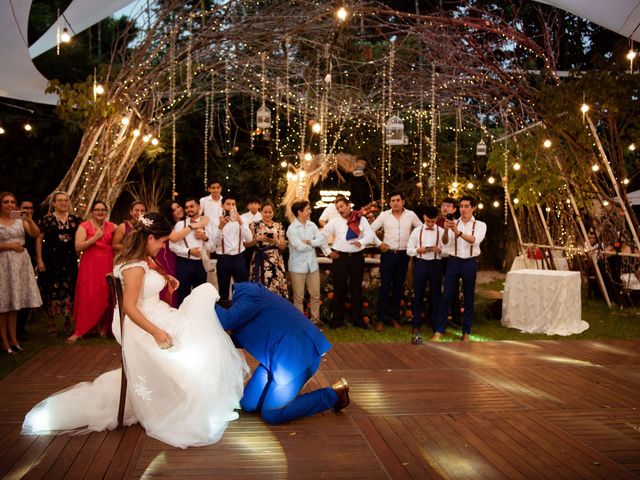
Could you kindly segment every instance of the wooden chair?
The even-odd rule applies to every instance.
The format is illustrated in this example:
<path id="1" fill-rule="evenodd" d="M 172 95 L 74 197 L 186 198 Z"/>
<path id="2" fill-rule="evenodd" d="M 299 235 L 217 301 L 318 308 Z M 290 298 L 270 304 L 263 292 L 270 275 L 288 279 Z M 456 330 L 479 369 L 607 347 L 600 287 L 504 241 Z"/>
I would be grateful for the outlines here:
<path id="1" fill-rule="evenodd" d="M 121 347 L 123 344 L 124 330 L 124 318 L 125 314 L 122 307 L 123 297 L 123 290 L 121 280 L 110 274 L 106 274 L 106 280 L 108 285 L 115 305 L 118 305 L 121 339 Z M 123 425 L 125 409 L 127 385 L 127 379 L 124 366 L 124 356 L 121 348 L 121 384 L 117 423 L 118 421 L 117 428 L 121 428 Z"/>

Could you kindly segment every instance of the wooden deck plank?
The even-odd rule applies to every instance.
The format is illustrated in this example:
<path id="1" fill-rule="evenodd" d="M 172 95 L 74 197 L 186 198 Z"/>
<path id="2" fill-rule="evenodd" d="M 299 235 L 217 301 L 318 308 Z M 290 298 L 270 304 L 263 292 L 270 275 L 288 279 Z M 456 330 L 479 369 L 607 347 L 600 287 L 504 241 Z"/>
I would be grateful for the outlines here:
<path id="1" fill-rule="evenodd" d="M 640 341 L 551 341 L 527 342 L 428 343 L 417 347 L 409 344 L 338 344 L 322 359 L 320 372 L 302 389 L 308 392 L 346 376 L 351 386 L 351 406 L 339 414 L 329 412 L 283 425 L 267 425 L 256 415 L 243 413 L 238 421 L 232 422 L 219 443 L 205 448 L 175 449 L 147 436 L 140 426 L 81 436 L 20 436 L 20 425 L 25 412 L 49 394 L 119 366 L 119 345 L 49 347 L 0 382 L 0 450 L 0 476 L 55 479 L 108 478 L 218 478 L 233 479 L 314 478 L 411 479 L 445 478 L 458 479 L 539 479 L 640 478 Z M 248 363 L 255 368 L 256 361 L 248 356 Z"/>

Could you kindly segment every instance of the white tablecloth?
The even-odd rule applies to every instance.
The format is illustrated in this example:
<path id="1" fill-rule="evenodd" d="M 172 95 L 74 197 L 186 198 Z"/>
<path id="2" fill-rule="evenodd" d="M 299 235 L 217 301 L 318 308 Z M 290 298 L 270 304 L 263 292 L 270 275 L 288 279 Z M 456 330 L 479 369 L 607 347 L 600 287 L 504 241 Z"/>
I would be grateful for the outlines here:
<path id="1" fill-rule="evenodd" d="M 508 327 L 515 328 L 527 333 L 544 333 L 550 335 L 570 335 L 580 333 L 589 328 L 589 324 L 581 319 L 581 280 L 579 272 L 539 270 L 524 269 L 509 272 L 506 279 L 504 291 L 502 313 L 502 324 Z"/>

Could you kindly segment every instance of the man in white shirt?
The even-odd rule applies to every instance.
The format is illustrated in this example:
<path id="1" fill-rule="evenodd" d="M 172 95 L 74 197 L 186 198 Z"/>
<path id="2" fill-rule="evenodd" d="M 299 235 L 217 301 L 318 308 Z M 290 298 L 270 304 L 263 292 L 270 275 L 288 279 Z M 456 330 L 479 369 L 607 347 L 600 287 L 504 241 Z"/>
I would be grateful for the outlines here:
<path id="1" fill-rule="evenodd" d="M 474 315 L 474 301 L 477 270 L 477 261 L 480 254 L 480 245 L 486 236 L 487 227 L 485 223 L 476 219 L 473 215 L 477 204 L 475 198 L 468 196 L 463 196 L 459 202 L 460 219 L 456 220 L 445 220 L 444 228 L 449 230 L 453 237 L 449 239 L 449 244 L 453 243 L 453 247 L 449 247 L 450 254 L 444 281 L 444 291 L 439 305 L 435 323 L 435 330 L 431 340 L 439 340 L 445 331 L 448 311 L 459 277 L 463 283 L 464 307 L 462 341 L 469 341 Z"/>
<path id="2" fill-rule="evenodd" d="M 405 208 L 405 196 L 400 192 L 392 192 L 389 196 L 390 209 L 382 212 L 371 224 L 371 228 L 374 233 L 381 228 L 385 229 L 382 243 L 376 235 L 374 241 L 381 251 L 380 266 L 380 284 L 378 300 L 378 316 L 375 328 L 379 331 L 383 330 L 385 323 L 400 329 L 400 303 L 405 283 L 405 278 L 407 273 L 409 258 L 406 253 L 408 239 L 413 229 L 421 225 L 421 221 L 414 212 Z"/>
<path id="3" fill-rule="evenodd" d="M 235 196 L 228 194 L 223 203 L 223 213 L 220 217 L 215 242 L 215 249 L 217 256 L 217 273 L 220 297 L 224 300 L 229 300 L 229 290 L 231 279 L 236 283 L 248 281 L 248 274 L 247 265 L 242 253 L 245 249 L 244 243 L 252 239 L 251 231 L 248 225 L 237 212 Z"/>
<path id="4" fill-rule="evenodd" d="M 191 291 L 191 289 L 207 282 L 207 274 L 202 262 L 202 249 L 209 251 L 213 248 L 216 233 L 212 228 L 212 223 L 209 218 L 200 215 L 200 206 L 196 198 L 186 198 L 185 203 L 186 218 L 177 222 L 174 227 L 174 231 L 179 232 L 188 226 L 192 231 L 182 240 L 177 242 L 169 241 L 169 247 L 177 256 L 177 269 L 176 276 L 180 283 L 177 293 L 178 306 Z"/>
<path id="5" fill-rule="evenodd" d="M 438 209 L 433 206 L 425 206 L 422 212 L 424 224 L 413 230 L 407 244 L 407 255 L 415 258 L 413 273 L 414 296 L 413 303 L 412 332 L 412 344 L 417 345 L 424 343 L 419 333 L 422 322 L 424 300 L 427 284 L 429 284 L 429 321 L 435 333 L 435 326 L 434 322 L 440 302 L 443 270 L 442 249 L 449 241 L 449 231 L 437 226 Z"/>
<path id="6" fill-rule="evenodd" d="M 251 223 L 256 223 L 262 221 L 262 216 L 260 211 L 261 201 L 257 196 L 252 195 L 247 198 L 247 211 L 242 214 L 241 216 L 243 223 L 250 227 Z M 247 265 L 250 265 L 253 254 L 257 251 L 257 247 L 255 245 L 251 247 L 247 247 L 243 253 L 244 258 Z"/>
<path id="7" fill-rule="evenodd" d="M 215 222 L 219 219 L 223 212 L 221 191 L 222 193 L 222 188 L 221 183 L 217 180 L 211 180 L 209 184 L 208 190 L 210 194 L 201 198 L 200 201 L 201 215 L 206 216 Z"/>
<path id="8" fill-rule="evenodd" d="M 452 197 L 446 197 L 441 201 L 440 210 L 436 225 L 444 229 L 444 224 L 447 219 L 453 219 L 456 217 L 457 205 L 457 200 Z M 451 320 L 450 324 L 456 328 L 460 328 L 461 323 L 461 308 L 460 301 L 459 284 L 456 284 L 456 290 L 453 295 L 451 306 Z M 444 282 L 444 275 L 447 268 L 449 252 L 449 246 L 445 245 L 441 254 L 442 258 L 442 269 L 443 277 L 442 281 Z M 451 247 L 453 247 L 453 242 L 451 242 Z"/>
<path id="9" fill-rule="evenodd" d="M 334 287 L 333 309 L 330 327 L 336 328 L 344 324 L 344 303 L 348 283 L 351 300 L 351 318 L 354 325 L 364 328 L 369 327 L 362 320 L 362 283 L 364 271 L 364 258 L 363 251 L 366 246 L 374 240 L 374 235 L 366 218 L 357 211 L 352 211 L 348 201 L 343 198 L 334 202 L 341 218 L 334 218 L 327 223 L 322 233 L 327 238 L 333 235 L 334 239 L 331 250 L 325 247 L 324 251 L 327 256 L 333 260 L 332 272 Z"/>

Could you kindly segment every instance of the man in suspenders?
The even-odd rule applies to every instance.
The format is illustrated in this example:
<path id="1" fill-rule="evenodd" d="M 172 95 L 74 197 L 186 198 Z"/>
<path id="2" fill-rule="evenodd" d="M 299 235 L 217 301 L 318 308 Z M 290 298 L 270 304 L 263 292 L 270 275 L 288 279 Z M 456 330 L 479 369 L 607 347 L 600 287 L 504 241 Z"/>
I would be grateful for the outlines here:
<path id="1" fill-rule="evenodd" d="M 460 218 L 456 220 L 445 220 L 445 227 L 449 232 L 449 244 L 453 243 L 453 248 L 449 247 L 450 254 L 444 281 L 444 291 L 439 305 L 434 332 L 431 340 L 439 340 L 445 331 L 447 319 L 447 312 L 455 291 L 455 286 L 460 277 L 463 283 L 464 305 L 464 310 L 462 336 L 462 341 L 469 341 L 474 314 L 474 300 L 477 269 L 477 260 L 480 253 L 480 245 L 485 237 L 487 228 L 485 223 L 475 219 L 474 214 L 477 204 L 475 198 L 468 196 L 463 196 L 459 201 Z"/>
<path id="2" fill-rule="evenodd" d="M 433 206 L 426 206 L 422 211 L 424 225 L 415 228 L 410 235 L 407 245 L 407 255 L 415 257 L 413 272 L 414 293 L 412 327 L 412 344 L 417 345 L 424 343 L 419 333 L 422 322 L 423 305 L 427 284 L 429 284 L 429 321 L 435 333 L 435 320 L 439 305 L 441 293 L 443 261 L 441 257 L 443 246 L 449 242 L 449 231 L 436 225 L 438 210 Z"/>

